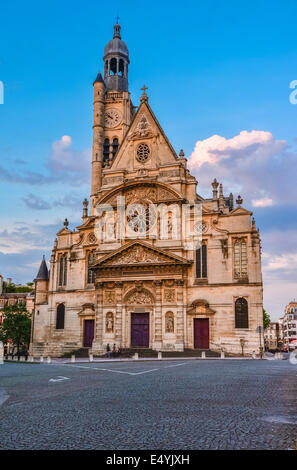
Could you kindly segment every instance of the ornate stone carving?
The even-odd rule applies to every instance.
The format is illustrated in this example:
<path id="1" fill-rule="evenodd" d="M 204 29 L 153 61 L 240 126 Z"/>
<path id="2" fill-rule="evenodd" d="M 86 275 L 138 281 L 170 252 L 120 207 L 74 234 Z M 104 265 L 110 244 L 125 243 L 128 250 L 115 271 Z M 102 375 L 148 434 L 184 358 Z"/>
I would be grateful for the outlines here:
<path id="1" fill-rule="evenodd" d="M 221 247 L 224 259 L 228 258 L 228 239 L 224 239 L 220 240 L 221 243 Z"/>
<path id="2" fill-rule="evenodd" d="M 134 131 L 128 135 L 128 141 L 135 140 L 137 140 L 145 138 L 150 138 L 156 136 L 157 134 L 153 132 L 152 126 L 149 123 L 145 115 L 143 113 L 138 123 L 136 126 Z"/>
<path id="3" fill-rule="evenodd" d="M 142 291 L 140 292 L 136 292 L 132 293 L 132 295 L 128 297 L 127 302 L 127 304 L 151 304 L 153 303 L 151 295 L 147 292 L 146 291 Z"/>
<path id="4" fill-rule="evenodd" d="M 142 246 L 136 246 L 128 250 L 120 255 L 114 260 L 107 261 L 106 265 L 110 265 L 115 264 L 119 265 L 132 264 L 137 264 L 139 263 L 144 264 L 155 263 L 155 262 L 159 263 L 163 263 L 168 262 L 168 258 L 157 253 L 150 251 Z"/>
<path id="5" fill-rule="evenodd" d="M 173 289 L 165 289 L 164 292 L 164 300 L 167 302 L 174 302 L 175 300 L 175 290 Z"/>
<path id="6" fill-rule="evenodd" d="M 105 291 L 105 303 L 112 304 L 116 303 L 115 302 L 115 292 L 113 291 Z"/>
<path id="7" fill-rule="evenodd" d="M 165 329 L 166 333 L 174 333 L 174 316 L 173 312 L 167 312 L 165 318 L 165 324 L 166 322 Z"/>
<path id="8" fill-rule="evenodd" d="M 88 236 L 88 243 L 91 244 L 95 244 L 97 241 L 97 239 L 94 233 L 90 233 Z"/>
<path id="9" fill-rule="evenodd" d="M 113 313 L 112 312 L 108 312 L 106 315 L 106 319 L 105 323 L 106 333 L 113 333 L 114 327 Z"/>
<path id="10" fill-rule="evenodd" d="M 157 189 L 153 186 L 141 186 L 143 187 L 139 187 L 127 190 L 124 194 L 126 204 L 129 204 L 136 201 L 137 203 L 145 201 L 152 202 L 157 202 L 158 196 Z"/>

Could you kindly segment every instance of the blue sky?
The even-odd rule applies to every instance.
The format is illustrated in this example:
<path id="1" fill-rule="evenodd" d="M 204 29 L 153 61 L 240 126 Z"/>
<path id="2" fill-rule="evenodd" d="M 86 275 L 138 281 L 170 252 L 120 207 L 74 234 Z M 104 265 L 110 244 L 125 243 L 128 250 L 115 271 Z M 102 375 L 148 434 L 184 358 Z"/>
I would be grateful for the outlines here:
<path id="1" fill-rule="evenodd" d="M 4 84 L 4 104 L 0 106 L 0 194 L 1 198 L 0 255 L 0 273 L 19 282 L 27 282 L 33 278 L 43 253 L 49 256 L 55 234 L 66 216 L 73 227 L 80 222 L 82 199 L 89 195 L 88 165 L 92 134 L 92 83 L 101 66 L 104 46 L 112 37 L 115 16 L 119 14 L 123 38 L 129 47 L 130 57 L 129 82 L 133 100 L 137 105 L 144 82 L 148 87 L 150 104 L 176 150 L 184 149 L 192 171 L 199 181 L 199 192 L 204 196 L 210 196 L 210 181 L 215 177 L 224 183 L 225 192 L 239 191 L 244 199 L 244 206 L 253 210 L 261 232 L 263 249 L 264 303 L 275 319 L 281 314 L 286 303 L 297 296 L 297 203 L 296 175 L 297 167 L 297 106 L 290 103 L 290 82 L 297 79 L 296 16 L 297 1 L 218 1 L 150 2 L 149 6 L 138 2 L 112 2 L 112 6 L 101 2 L 53 1 L 47 5 L 31 0 L 25 2 L 17 1 L 1 6 L 0 55 L 0 79 Z M 70 136 L 71 140 L 63 146 L 62 136 Z M 228 158 L 219 159 L 223 152 Z"/>

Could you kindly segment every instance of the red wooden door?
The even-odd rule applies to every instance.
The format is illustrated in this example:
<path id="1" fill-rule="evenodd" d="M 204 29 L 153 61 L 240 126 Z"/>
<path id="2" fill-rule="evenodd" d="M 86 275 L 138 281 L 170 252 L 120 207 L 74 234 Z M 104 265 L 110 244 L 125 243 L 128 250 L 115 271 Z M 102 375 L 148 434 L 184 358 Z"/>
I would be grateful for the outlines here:
<path id="1" fill-rule="evenodd" d="M 84 341 L 83 343 L 84 347 L 92 347 L 92 345 L 94 337 L 94 320 L 84 320 Z"/>
<path id="2" fill-rule="evenodd" d="M 131 347 L 149 347 L 149 313 L 131 313 Z"/>
<path id="3" fill-rule="evenodd" d="M 199 349 L 209 349 L 209 319 L 194 319 L 194 348 Z"/>

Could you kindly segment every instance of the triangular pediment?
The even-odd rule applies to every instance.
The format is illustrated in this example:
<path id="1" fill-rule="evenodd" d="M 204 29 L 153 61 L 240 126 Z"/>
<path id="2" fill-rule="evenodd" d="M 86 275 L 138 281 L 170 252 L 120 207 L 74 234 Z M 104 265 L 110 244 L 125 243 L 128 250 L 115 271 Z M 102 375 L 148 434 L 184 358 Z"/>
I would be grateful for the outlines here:
<path id="1" fill-rule="evenodd" d="M 254 214 L 252 212 L 247 210 L 240 206 L 240 207 L 235 208 L 235 209 L 230 212 L 230 215 L 250 215 Z"/>
<path id="2" fill-rule="evenodd" d="M 207 301 L 203 299 L 197 299 L 192 302 L 189 306 L 187 312 L 187 314 L 192 315 L 190 314 L 197 315 L 211 315 L 215 314 L 215 311 L 209 307 L 209 305 Z"/>
<path id="3" fill-rule="evenodd" d="M 134 241 L 126 244 L 112 253 L 105 256 L 91 266 L 94 268 L 101 268 L 129 266 L 166 265 L 189 265 L 193 262 L 176 255 L 170 254 L 160 249 L 155 248 L 145 242 L 139 241 Z"/>
<path id="4" fill-rule="evenodd" d="M 59 231 L 58 231 L 56 235 L 59 236 L 63 235 L 67 235 L 71 233 L 71 231 L 67 228 L 65 227 L 63 228 Z"/>
<path id="5" fill-rule="evenodd" d="M 115 158 L 111 166 L 111 170 L 115 170 L 124 169 L 130 171 L 141 169 L 151 169 L 158 168 L 163 164 L 171 164 L 176 163 L 179 159 L 175 152 L 162 128 L 149 105 L 147 101 L 143 101 L 140 106 L 130 126 Z"/>
<path id="6" fill-rule="evenodd" d="M 82 225 L 76 227 L 78 231 L 79 230 L 80 230 L 92 228 L 94 227 L 95 219 L 95 217 L 88 217 L 84 222 Z"/>

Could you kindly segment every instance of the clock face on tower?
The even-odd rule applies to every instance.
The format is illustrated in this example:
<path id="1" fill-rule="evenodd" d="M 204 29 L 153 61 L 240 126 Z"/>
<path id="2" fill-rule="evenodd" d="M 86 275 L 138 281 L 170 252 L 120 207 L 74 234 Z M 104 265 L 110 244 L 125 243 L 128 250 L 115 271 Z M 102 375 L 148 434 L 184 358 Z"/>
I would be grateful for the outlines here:
<path id="1" fill-rule="evenodd" d="M 109 110 L 105 112 L 105 117 L 104 115 L 105 123 L 106 127 L 111 128 L 116 127 L 121 121 L 121 115 L 119 111 L 115 109 L 109 109 Z"/>

